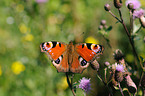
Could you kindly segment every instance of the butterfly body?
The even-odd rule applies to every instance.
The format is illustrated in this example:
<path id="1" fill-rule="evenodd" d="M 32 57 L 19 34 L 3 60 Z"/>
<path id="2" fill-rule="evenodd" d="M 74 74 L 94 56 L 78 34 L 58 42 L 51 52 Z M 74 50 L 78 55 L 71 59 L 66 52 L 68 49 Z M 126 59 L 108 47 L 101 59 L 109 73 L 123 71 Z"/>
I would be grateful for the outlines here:
<path id="1" fill-rule="evenodd" d="M 82 73 L 84 69 L 86 69 L 89 65 L 95 58 L 97 56 L 103 52 L 104 48 L 100 45 L 88 43 L 82 43 L 76 44 L 74 45 L 71 41 L 69 44 L 61 43 L 63 42 L 58 42 L 52 41 L 54 42 L 45 42 L 40 45 L 41 51 L 41 52 L 45 52 L 50 59 L 51 59 L 53 64 L 56 68 L 58 71 L 59 72 L 67 72 L 78 73 Z"/>

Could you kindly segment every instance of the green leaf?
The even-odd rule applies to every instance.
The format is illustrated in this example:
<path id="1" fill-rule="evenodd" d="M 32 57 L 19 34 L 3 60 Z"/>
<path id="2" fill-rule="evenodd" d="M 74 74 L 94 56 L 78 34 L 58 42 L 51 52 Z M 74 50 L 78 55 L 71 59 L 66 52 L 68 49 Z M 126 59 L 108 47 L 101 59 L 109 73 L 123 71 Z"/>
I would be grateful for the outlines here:
<path id="1" fill-rule="evenodd" d="M 76 88 L 78 87 L 74 86 L 73 88 L 75 93 L 76 93 Z"/>
<path id="2" fill-rule="evenodd" d="M 123 88 L 123 91 L 128 91 L 128 89 L 127 88 Z"/>
<path id="3" fill-rule="evenodd" d="M 110 26 L 104 31 L 109 32 L 112 30 L 112 26 Z"/>
<path id="4" fill-rule="evenodd" d="M 98 74 L 97 76 L 100 80 L 101 82 L 102 80 Z"/>
<path id="5" fill-rule="evenodd" d="M 140 57 L 140 58 L 143 63 L 144 59 L 141 55 Z"/>
<path id="6" fill-rule="evenodd" d="M 75 94 L 76 92 L 76 87 L 77 89 L 79 84 L 80 83 L 76 82 L 74 84 L 73 82 L 73 87 Z"/>
<path id="7" fill-rule="evenodd" d="M 118 21 L 117 21 L 116 24 L 120 22 Z"/>
<path id="8" fill-rule="evenodd" d="M 117 90 L 118 90 L 120 89 L 116 86 L 113 87 Z"/>

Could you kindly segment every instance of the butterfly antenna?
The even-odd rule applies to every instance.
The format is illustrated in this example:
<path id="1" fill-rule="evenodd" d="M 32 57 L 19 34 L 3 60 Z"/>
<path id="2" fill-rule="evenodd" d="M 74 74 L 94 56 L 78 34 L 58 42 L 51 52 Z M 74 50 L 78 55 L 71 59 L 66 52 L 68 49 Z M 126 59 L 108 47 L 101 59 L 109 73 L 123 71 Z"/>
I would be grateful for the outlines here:
<path id="1" fill-rule="evenodd" d="M 63 25 L 60 25 L 60 31 L 63 32 Z"/>

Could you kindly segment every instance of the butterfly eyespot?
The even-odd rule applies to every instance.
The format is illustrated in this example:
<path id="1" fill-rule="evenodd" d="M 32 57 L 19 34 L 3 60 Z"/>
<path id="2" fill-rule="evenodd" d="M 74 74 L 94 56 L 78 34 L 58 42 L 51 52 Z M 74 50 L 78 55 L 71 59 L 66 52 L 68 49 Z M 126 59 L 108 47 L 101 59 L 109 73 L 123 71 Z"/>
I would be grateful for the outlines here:
<path id="1" fill-rule="evenodd" d="M 80 56 L 79 59 L 79 63 L 80 61 L 81 66 L 85 66 L 87 63 L 87 61 Z"/>
<path id="2" fill-rule="evenodd" d="M 101 53 L 103 51 L 102 47 L 103 49 L 102 45 L 92 45 L 92 50 L 96 53 Z"/>
<path id="3" fill-rule="evenodd" d="M 41 43 L 40 48 L 41 46 L 44 51 L 45 51 L 45 46 L 44 48 L 45 43 Z"/>
<path id="4" fill-rule="evenodd" d="M 93 49 L 98 49 L 98 46 L 96 44 Z"/>
<path id="5" fill-rule="evenodd" d="M 58 64 L 62 61 L 63 55 L 61 55 L 58 59 L 54 61 L 57 65 Z"/>
<path id="6" fill-rule="evenodd" d="M 47 44 L 48 45 L 49 45 L 48 41 Z"/>
<path id="7" fill-rule="evenodd" d="M 60 59 L 58 58 L 59 59 L 55 60 L 55 63 L 58 64 L 60 63 Z"/>
<path id="8" fill-rule="evenodd" d="M 84 66 L 88 63 L 87 62 L 84 58 L 81 62 L 81 65 Z"/>
<path id="9" fill-rule="evenodd" d="M 102 45 L 99 45 L 99 51 L 96 53 L 100 53 L 104 50 L 103 49 Z"/>
<path id="10" fill-rule="evenodd" d="M 41 46 L 44 47 L 44 44 L 46 43 L 41 43 Z"/>
<path id="11" fill-rule="evenodd" d="M 48 49 L 50 46 L 50 45 L 47 41 L 46 46 Z"/>

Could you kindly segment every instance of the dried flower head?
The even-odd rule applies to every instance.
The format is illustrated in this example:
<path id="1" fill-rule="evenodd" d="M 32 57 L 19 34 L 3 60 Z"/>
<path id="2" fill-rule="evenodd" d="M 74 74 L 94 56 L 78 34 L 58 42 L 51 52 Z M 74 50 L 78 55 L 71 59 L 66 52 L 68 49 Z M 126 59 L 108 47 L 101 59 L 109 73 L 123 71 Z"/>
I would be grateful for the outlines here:
<path id="1" fill-rule="evenodd" d="M 115 75 L 115 79 L 118 83 L 119 82 L 123 81 L 123 72 L 126 72 L 124 70 L 124 66 L 122 64 L 118 64 L 116 67 Z"/>
<path id="2" fill-rule="evenodd" d="M 114 52 L 113 56 L 114 54 L 114 59 L 118 61 L 122 59 L 124 56 L 121 50 L 119 49 L 118 49 Z"/>
<path id="3" fill-rule="evenodd" d="M 116 70 L 115 73 L 115 81 L 120 82 L 124 81 L 123 80 L 123 72 L 119 71 Z"/>
<path id="4" fill-rule="evenodd" d="M 139 19 L 140 22 L 143 28 L 145 28 L 145 17 L 142 15 Z"/>
<path id="5" fill-rule="evenodd" d="M 114 6 L 117 8 L 121 8 L 122 6 L 122 0 L 114 0 Z"/>
<path id="6" fill-rule="evenodd" d="M 137 88 L 135 84 L 132 80 L 130 76 L 131 75 L 127 75 L 125 78 L 126 84 L 128 89 L 130 93 L 135 94 L 137 92 Z"/>
<path id="7" fill-rule="evenodd" d="M 140 18 L 142 16 L 144 16 L 145 12 L 143 9 L 139 9 L 141 10 L 135 10 L 133 13 L 133 19 Z"/>
<path id="8" fill-rule="evenodd" d="M 140 8 L 141 4 L 140 5 L 140 1 L 136 0 L 127 0 L 126 2 L 126 6 L 128 6 L 128 4 L 132 3 L 133 5 L 133 9 L 137 9 Z"/>
<path id="9" fill-rule="evenodd" d="M 91 65 L 92 69 L 97 70 L 97 72 L 99 68 L 99 64 L 97 60 L 93 60 L 95 61 L 91 62 Z"/>
<path id="10" fill-rule="evenodd" d="M 87 94 L 90 90 L 91 88 L 90 85 L 91 87 L 90 81 L 91 80 L 84 77 L 78 82 L 80 82 L 79 87 L 79 88 L 83 89 Z"/>

